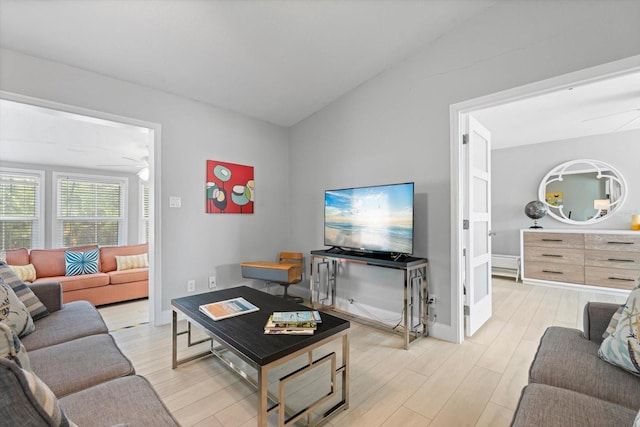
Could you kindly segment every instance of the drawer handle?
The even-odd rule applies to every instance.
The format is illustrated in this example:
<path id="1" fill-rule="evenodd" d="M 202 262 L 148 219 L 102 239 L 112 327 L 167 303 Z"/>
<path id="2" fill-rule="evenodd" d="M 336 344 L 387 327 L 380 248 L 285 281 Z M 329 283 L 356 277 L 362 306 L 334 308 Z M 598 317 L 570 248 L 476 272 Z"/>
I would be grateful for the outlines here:
<path id="1" fill-rule="evenodd" d="M 635 260 L 625 259 L 621 259 L 609 258 L 608 261 L 617 262 L 628 262 L 632 263 L 636 261 Z"/>
<path id="2" fill-rule="evenodd" d="M 547 242 L 561 242 L 564 240 L 560 239 L 555 239 L 543 238 L 540 240 Z"/>
<path id="3" fill-rule="evenodd" d="M 608 279 L 612 280 L 625 281 L 630 282 L 634 282 L 637 280 L 633 279 L 623 278 L 612 277 L 608 277 Z"/>
<path id="4" fill-rule="evenodd" d="M 564 274 L 563 272 L 547 270 L 541 270 L 545 273 L 558 274 L 562 274 L 560 275 Z"/>
<path id="5" fill-rule="evenodd" d="M 563 258 L 563 255 L 555 254 L 542 254 L 542 256 L 546 257 L 550 257 Z"/>
<path id="6" fill-rule="evenodd" d="M 635 242 L 631 242 L 613 241 L 609 241 L 608 244 L 612 244 L 627 245 L 633 245 L 634 243 Z"/>

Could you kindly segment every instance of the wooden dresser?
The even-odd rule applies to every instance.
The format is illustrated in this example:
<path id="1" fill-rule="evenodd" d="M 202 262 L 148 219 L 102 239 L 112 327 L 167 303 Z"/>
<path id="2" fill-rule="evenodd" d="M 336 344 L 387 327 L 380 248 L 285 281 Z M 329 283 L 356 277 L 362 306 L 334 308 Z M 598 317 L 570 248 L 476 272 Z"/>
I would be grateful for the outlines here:
<path id="1" fill-rule="evenodd" d="M 542 230 L 522 229 L 521 234 L 522 281 L 556 284 L 584 285 L 614 289 L 630 290 L 637 285 L 640 277 L 640 233 L 636 231 L 610 230 L 582 230 L 578 231 L 558 229 Z"/>

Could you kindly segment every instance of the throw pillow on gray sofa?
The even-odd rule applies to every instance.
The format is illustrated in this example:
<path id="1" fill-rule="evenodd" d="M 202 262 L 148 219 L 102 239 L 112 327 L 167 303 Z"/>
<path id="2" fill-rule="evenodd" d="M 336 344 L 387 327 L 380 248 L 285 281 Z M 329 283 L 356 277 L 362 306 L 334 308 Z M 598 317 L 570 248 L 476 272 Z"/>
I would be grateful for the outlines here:
<path id="1" fill-rule="evenodd" d="M 0 277 L 0 321 L 8 326 L 20 337 L 26 336 L 35 330 L 35 326 L 33 320 L 24 304 L 20 300 L 13 290 L 9 286 L 5 284 L 4 280 Z"/>
<path id="2" fill-rule="evenodd" d="M 12 269 L 8 266 L 6 262 L 0 261 L 0 276 L 9 287 L 11 287 L 20 300 L 26 307 L 34 321 L 46 316 L 49 314 L 47 309 L 29 287 L 21 281 Z"/>
<path id="3" fill-rule="evenodd" d="M 4 358 L 14 362 L 24 369 L 30 369 L 30 363 L 27 352 L 17 335 L 9 326 L 1 322 L 0 323 L 0 358 Z"/>
<path id="4" fill-rule="evenodd" d="M 640 287 L 636 287 L 629 295 L 615 327 L 615 331 L 605 338 L 601 345 L 598 353 L 600 358 L 625 370 L 637 376 L 640 376 L 640 344 L 639 340 L 640 330 Z M 616 321 L 612 318 L 612 322 Z"/>
<path id="5" fill-rule="evenodd" d="M 0 389 L 12 390 L 21 389 L 23 393 L 4 393 L 1 398 L 5 404 L 0 406 L 0 408 L 21 408 L 12 412 L 11 410 L 2 411 L 0 415 L 4 425 L 23 425 L 28 421 L 36 424 L 38 419 L 44 421 L 47 425 L 59 427 L 78 427 L 70 421 L 60 407 L 58 400 L 45 383 L 40 380 L 35 374 L 19 367 L 14 363 L 5 359 L 0 359 Z"/>

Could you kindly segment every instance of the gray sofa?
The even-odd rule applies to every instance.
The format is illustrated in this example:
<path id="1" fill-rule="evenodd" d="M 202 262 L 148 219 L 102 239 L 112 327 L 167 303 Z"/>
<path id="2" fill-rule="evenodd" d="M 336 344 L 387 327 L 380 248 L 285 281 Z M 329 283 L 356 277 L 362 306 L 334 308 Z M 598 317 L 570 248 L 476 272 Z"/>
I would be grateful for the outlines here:
<path id="1" fill-rule="evenodd" d="M 58 399 L 60 406 L 70 421 L 80 426 L 179 426 L 147 380 L 135 374 L 133 366 L 116 345 L 101 316 L 93 305 L 85 300 L 62 304 L 62 288 L 58 282 L 32 284 L 30 287 L 51 314 L 35 322 L 35 331 L 21 339 L 27 351 L 32 371 L 48 386 Z M 50 426 L 54 423 L 31 393 L 22 372 L 14 362 L 0 357 L 0 424 L 20 426 Z"/>
<path id="2" fill-rule="evenodd" d="M 603 340 L 602 336 L 619 305 L 606 303 L 597 303 L 589 302 L 584 309 L 584 332 L 574 329 L 559 327 L 549 327 L 543 336 L 529 373 L 529 384 L 524 388 L 512 423 L 514 427 L 574 426 L 615 427 L 632 426 L 640 408 L 640 378 L 599 358 L 598 349 Z"/>

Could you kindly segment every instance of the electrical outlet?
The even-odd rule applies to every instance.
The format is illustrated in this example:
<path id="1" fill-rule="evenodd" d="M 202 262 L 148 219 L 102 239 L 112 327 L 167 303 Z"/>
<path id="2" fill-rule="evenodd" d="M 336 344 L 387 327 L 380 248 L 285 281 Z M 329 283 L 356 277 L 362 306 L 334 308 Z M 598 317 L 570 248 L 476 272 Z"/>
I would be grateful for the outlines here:
<path id="1" fill-rule="evenodd" d="M 427 304 L 432 305 L 430 304 L 435 304 L 436 300 L 436 296 L 432 295 L 431 295 L 428 297 Z"/>
<path id="2" fill-rule="evenodd" d="M 187 292 L 194 292 L 195 290 L 195 280 L 188 280 L 187 283 Z"/>
<path id="3" fill-rule="evenodd" d="M 216 278 L 216 276 L 209 276 L 209 288 L 214 290 L 217 289 Z"/>

